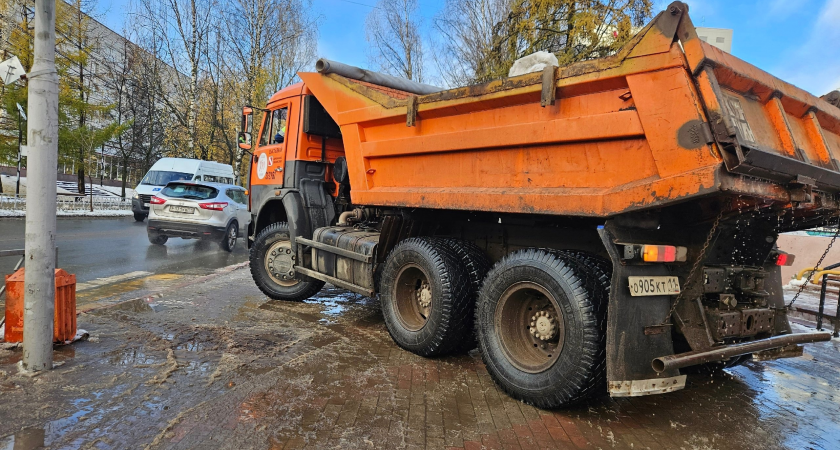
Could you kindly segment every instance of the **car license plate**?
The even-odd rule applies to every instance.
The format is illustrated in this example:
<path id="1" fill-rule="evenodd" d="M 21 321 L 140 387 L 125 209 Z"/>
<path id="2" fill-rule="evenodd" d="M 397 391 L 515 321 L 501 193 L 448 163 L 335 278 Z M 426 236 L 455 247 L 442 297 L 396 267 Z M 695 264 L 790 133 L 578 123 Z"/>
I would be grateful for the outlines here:
<path id="1" fill-rule="evenodd" d="M 189 214 L 193 213 L 194 208 L 190 207 L 172 206 L 170 206 L 170 212 Z"/>
<path id="2" fill-rule="evenodd" d="M 150 204 L 148 203 L 144 203 L 144 207 L 148 208 L 149 206 L 150 208 Z"/>
<path id="3" fill-rule="evenodd" d="M 670 276 L 651 276 L 647 277 L 633 276 L 629 276 L 628 279 L 631 296 L 646 296 L 669 295 L 676 295 L 680 293 L 680 287 L 678 277 Z"/>

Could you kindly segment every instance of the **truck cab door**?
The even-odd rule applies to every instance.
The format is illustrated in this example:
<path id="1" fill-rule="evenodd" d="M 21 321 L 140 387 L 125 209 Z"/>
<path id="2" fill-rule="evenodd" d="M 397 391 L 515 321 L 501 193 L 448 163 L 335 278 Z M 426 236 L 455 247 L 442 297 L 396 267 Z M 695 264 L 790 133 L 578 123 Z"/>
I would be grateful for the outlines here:
<path id="1" fill-rule="evenodd" d="M 273 108 L 266 112 L 258 143 L 258 147 L 254 154 L 255 159 L 252 165 L 251 185 L 270 185 L 274 187 L 283 185 L 283 170 L 286 158 L 287 139 L 292 133 L 287 133 L 287 124 L 290 111 L 290 104 L 283 104 Z"/>

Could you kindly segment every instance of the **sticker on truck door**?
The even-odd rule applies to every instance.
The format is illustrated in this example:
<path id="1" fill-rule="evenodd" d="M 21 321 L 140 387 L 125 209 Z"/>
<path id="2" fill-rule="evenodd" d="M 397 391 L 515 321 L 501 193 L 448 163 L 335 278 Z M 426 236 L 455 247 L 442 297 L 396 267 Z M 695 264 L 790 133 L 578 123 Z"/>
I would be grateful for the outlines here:
<path id="1" fill-rule="evenodd" d="M 678 277 L 670 276 L 650 276 L 646 277 L 634 276 L 629 276 L 628 279 L 631 296 L 646 296 L 669 295 L 676 295 L 680 293 L 680 287 Z"/>
<path id="2" fill-rule="evenodd" d="M 257 170 L 257 174 L 259 179 L 264 179 L 267 171 L 268 165 L 267 155 L 265 153 L 261 153 L 258 160 Z"/>

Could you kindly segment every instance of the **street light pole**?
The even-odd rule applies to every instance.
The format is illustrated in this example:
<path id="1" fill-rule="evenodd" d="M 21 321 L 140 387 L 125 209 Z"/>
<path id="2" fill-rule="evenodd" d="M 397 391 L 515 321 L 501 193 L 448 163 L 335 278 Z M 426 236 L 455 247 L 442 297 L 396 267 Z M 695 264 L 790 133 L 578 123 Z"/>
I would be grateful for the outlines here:
<path id="1" fill-rule="evenodd" d="M 25 244 L 26 264 L 24 294 L 23 369 L 30 371 L 52 370 L 52 350 L 55 290 L 54 272 L 55 266 L 57 155 L 58 137 L 58 76 L 55 66 L 55 0 L 35 0 L 34 61 L 32 72 L 28 74 L 28 105 L 29 119 L 27 123 L 28 149 L 28 169 Z"/>

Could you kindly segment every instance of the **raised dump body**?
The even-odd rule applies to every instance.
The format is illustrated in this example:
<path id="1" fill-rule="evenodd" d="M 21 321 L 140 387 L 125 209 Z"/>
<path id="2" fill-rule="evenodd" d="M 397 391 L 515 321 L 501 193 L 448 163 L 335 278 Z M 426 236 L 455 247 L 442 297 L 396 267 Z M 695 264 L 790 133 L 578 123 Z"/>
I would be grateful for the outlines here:
<path id="1" fill-rule="evenodd" d="M 740 194 L 776 201 L 791 200 L 777 185 L 753 180 L 758 177 L 787 186 L 801 177 L 814 180 L 816 188 L 834 194 L 840 187 L 837 160 L 840 155 L 840 111 L 825 101 L 780 80 L 698 39 L 687 14 L 663 12 L 615 56 L 559 68 L 553 73 L 538 73 L 421 96 L 374 86 L 332 74 L 303 73 L 299 76 L 341 127 L 355 204 L 603 217 L 720 193 Z"/>
<path id="2" fill-rule="evenodd" d="M 684 3 L 674 2 L 614 56 L 479 85 L 418 95 L 411 93 L 413 84 L 352 68 L 344 77 L 319 64 L 323 73 L 299 73 L 303 83 L 280 91 L 269 101 L 257 144 L 252 146 L 247 107 L 243 119 L 242 148 L 254 151 L 251 179 L 251 271 L 258 286 L 272 298 L 298 301 L 315 294 L 326 282 L 367 295 L 380 295 L 386 325 L 397 345 L 421 355 L 439 355 L 471 349 L 474 333 L 490 374 L 512 396 L 545 408 L 566 405 L 606 389 L 614 397 L 668 392 L 684 387 L 683 366 L 705 364 L 713 369 L 738 364 L 751 354 L 764 358 L 796 356 L 804 343 L 830 339 L 827 333 L 791 334 L 778 266 L 793 260 L 776 249 L 778 233 L 837 222 L 840 185 L 840 109 L 699 40 Z M 360 80 L 380 80 L 389 87 Z"/>

